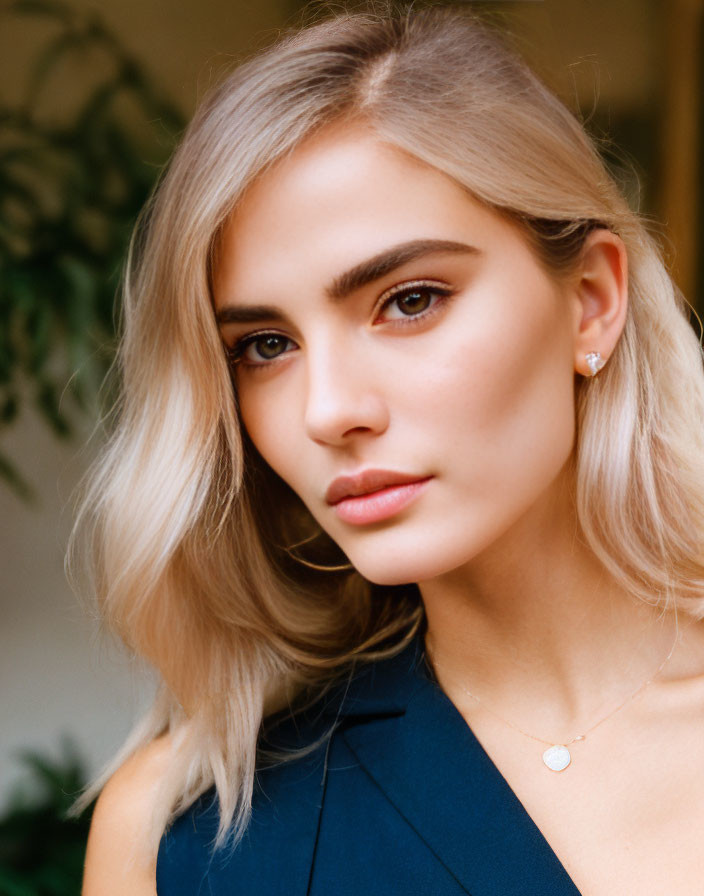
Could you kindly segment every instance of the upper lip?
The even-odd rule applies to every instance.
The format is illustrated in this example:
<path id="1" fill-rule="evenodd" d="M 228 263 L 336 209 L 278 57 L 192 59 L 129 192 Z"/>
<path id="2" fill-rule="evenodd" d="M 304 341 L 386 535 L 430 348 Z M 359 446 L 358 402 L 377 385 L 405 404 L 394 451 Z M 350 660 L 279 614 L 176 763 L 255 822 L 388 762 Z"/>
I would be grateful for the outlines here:
<path id="1" fill-rule="evenodd" d="M 368 469 L 355 474 L 340 476 L 331 483 L 326 492 L 325 499 L 328 504 L 334 504 L 347 497 L 357 496 L 376 491 L 388 486 L 406 484 L 428 478 L 427 476 L 421 476 L 394 471 L 374 469 Z"/>

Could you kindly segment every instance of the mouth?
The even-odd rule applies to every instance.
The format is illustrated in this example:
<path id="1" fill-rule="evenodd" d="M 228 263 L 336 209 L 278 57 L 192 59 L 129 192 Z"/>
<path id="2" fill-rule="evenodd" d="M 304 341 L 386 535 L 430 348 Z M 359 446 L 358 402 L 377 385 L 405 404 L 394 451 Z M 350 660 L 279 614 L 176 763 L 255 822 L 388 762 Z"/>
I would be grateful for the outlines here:
<path id="1" fill-rule="evenodd" d="M 335 479 L 328 488 L 325 495 L 326 502 L 331 505 L 335 505 L 342 500 L 347 498 L 363 496 L 394 486 L 400 486 L 422 481 L 430 477 L 396 471 L 377 469 L 367 469 L 354 474 L 343 475 Z"/>
<path id="2" fill-rule="evenodd" d="M 390 518 L 410 504 L 426 487 L 432 476 L 420 476 L 392 471 L 368 470 L 355 475 L 339 477 L 331 484 L 326 493 L 326 500 L 329 505 L 333 506 L 338 517 L 345 522 L 356 525 L 368 524 Z"/>

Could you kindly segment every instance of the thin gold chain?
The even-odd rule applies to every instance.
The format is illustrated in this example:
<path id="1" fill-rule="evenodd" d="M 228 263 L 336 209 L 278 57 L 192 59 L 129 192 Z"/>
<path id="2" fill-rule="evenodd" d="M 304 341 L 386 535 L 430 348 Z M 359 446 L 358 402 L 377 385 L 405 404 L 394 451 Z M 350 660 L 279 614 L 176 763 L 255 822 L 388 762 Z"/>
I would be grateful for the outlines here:
<path id="1" fill-rule="evenodd" d="M 510 727 L 525 736 L 538 742 L 549 745 L 559 743 L 564 746 L 568 746 L 575 742 L 584 740 L 588 734 L 611 717 L 633 699 L 657 677 L 671 657 L 673 653 L 679 637 L 679 627 L 676 613 L 675 618 L 676 629 L 675 638 L 668 654 L 652 676 L 645 681 L 619 705 L 582 734 L 578 735 L 566 743 L 554 740 L 550 741 L 534 736 L 500 715 L 485 704 L 482 700 L 456 681 L 450 681 L 467 695 L 483 706 L 485 710 Z M 433 666 L 439 668 L 447 668 L 442 664 L 437 662 L 432 656 L 433 650 L 429 650 L 429 657 Z M 426 635 L 426 645 L 429 649 L 428 639 Z"/>

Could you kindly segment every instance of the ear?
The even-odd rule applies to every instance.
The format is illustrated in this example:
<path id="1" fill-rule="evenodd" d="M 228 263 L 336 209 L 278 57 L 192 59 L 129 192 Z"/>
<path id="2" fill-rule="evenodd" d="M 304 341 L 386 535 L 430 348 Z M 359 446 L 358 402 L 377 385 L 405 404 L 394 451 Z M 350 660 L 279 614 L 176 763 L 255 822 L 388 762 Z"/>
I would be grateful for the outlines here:
<path id="1" fill-rule="evenodd" d="M 599 352 L 604 363 L 609 360 L 625 325 L 628 300 L 628 260 L 625 246 L 622 240 L 610 230 L 600 228 L 588 234 L 581 255 L 580 264 L 572 282 L 572 293 L 574 304 L 574 363 L 575 371 L 586 376 L 593 375 L 585 357 L 591 352 Z"/>

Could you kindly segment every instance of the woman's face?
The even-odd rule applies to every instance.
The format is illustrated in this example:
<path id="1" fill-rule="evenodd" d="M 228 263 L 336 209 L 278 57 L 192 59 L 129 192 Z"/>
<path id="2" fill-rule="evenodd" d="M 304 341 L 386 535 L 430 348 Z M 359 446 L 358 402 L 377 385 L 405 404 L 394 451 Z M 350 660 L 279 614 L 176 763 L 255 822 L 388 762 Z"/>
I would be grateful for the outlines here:
<path id="1" fill-rule="evenodd" d="M 365 577 L 380 584 L 422 582 L 465 565 L 526 522 L 560 485 L 574 441 L 574 338 L 579 316 L 578 301 L 543 272 L 516 229 L 479 204 L 451 179 L 359 128 L 348 126 L 317 134 L 255 181 L 225 228 L 213 282 L 215 304 L 225 343 L 235 351 L 234 368 L 242 423 L 260 454 L 300 497 L 315 518 Z"/>

